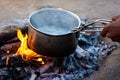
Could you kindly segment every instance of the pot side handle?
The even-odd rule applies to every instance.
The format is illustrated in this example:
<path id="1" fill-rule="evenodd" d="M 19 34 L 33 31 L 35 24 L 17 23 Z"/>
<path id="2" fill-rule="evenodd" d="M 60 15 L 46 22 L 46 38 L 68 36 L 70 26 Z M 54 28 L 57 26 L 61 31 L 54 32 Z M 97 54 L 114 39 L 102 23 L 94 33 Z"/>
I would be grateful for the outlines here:
<path id="1" fill-rule="evenodd" d="M 87 28 L 89 28 L 87 27 L 96 23 L 100 23 L 107 24 L 111 22 L 112 22 L 112 20 L 106 19 L 98 19 L 96 20 L 95 20 L 92 22 L 85 24 L 81 24 L 81 26 L 80 27 L 76 27 L 71 31 L 74 32 L 83 31 Z"/>
<path id="2" fill-rule="evenodd" d="M 111 22 L 112 22 L 112 20 L 106 19 L 98 19 L 96 20 L 95 20 L 92 22 L 85 24 L 81 24 L 81 26 L 80 27 L 76 27 L 71 31 L 74 33 L 76 33 L 76 37 L 78 37 L 78 31 L 79 33 L 79 34 L 90 35 L 85 32 L 97 32 L 102 30 L 84 30 L 87 28 L 92 25 L 96 23 L 101 23 L 105 25 Z M 97 27 L 98 28 L 105 28 L 103 27 Z M 95 27 L 93 27 L 93 28 L 97 28 Z"/>

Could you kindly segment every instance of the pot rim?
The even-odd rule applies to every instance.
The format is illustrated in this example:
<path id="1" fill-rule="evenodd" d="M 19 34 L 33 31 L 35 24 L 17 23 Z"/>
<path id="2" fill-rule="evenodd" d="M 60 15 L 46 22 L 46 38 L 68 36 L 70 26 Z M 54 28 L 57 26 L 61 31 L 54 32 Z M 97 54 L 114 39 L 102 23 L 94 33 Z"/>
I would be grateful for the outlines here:
<path id="1" fill-rule="evenodd" d="M 81 19 L 78 17 L 79 16 L 74 13 L 70 11 L 60 8 L 44 8 L 40 9 L 36 11 L 33 12 L 29 15 L 28 22 L 30 25 L 29 27 L 33 28 L 35 30 L 40 33 L 50 36 L 57 36 L 55 37 L 59 36 L 57 37 L 67 35 L 72 34 L 77 32 L 72 32 L 72 31 L 68 33 L 60 35 L 55 35 L 49 34 L 42 32 L 38 29 L 36 28 L 32 25 L 30 20 L 32 16 L 33 15 L 41 11 L 48 10 L 59 10 L 69 13 L 74 16 L 75 16 L 78 21 L 79 22 L 77 27 L 75 26 L 77 28 L 79 28 L 81 24 Z"/>

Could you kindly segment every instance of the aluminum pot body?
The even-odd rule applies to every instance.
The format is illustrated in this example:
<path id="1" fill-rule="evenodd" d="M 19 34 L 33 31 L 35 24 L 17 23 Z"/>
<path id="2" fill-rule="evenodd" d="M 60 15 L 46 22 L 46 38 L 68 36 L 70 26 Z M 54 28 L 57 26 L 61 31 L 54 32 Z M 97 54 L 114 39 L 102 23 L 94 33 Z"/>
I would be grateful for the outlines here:
<path id="1" fill-rule="evenodd" d="M 80 20 L 77 15 L 76 15 L 73 13 L 68 11 L 55 8 L 46 8 L 41 10 L 40 10 L 30 15 L 29 19 L 30 27 L 28 29 L 28 44 L 29 48 L 38 53 L 39 54 L 52 57 L 57 57 L 66 56 L 74 52 L 77 46 L 78 41 L 77 38 L 79 35 L 79 31 L 73 33 L 72 30 L 74 27 L 79 27 L 81 22 L 80 21 Z M 53 29 L 57 29 L 55 30 L 58 31 L 62 28 L 63 29 L 61 33 L 57 33 L 57 32 L 55 34 L 53 33 L 48 32 L 50 31 L 46 32 L 44 31 L 48 29 L 50 29 L 54 31 Z M 50 26 L 48 25 L 53 25 L 54 27 L 54 28 Z M 47 28 L 45 27 L 45 28 L 42 26 L 48 26 Z M 43 30 L 44 28 L 45 30 Z M 66 19 L 67 18 L 69 19 Z"/>

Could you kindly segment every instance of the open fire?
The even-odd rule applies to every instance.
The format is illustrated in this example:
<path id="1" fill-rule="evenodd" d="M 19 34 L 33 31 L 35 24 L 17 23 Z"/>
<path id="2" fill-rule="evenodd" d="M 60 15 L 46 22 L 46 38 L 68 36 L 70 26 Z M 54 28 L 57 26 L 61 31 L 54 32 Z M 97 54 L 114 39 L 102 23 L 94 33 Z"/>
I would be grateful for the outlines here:
<path id="1" fill-rule="evenodd" d="M 27 61 L 31 60 L 35 60 L 41 62 L 43 64 L 44 64 L 44 60 L 43 62 L 42 58 L 39 58 L 42 56 L 36 53 L 30 49 L 28 48 L 27 43 L 27 37 L 28 39 L 27 33 L 24 37 L 22 34 L 20 30 L 18 28 L 17 33 L 18 38 L 21 42 L 21 44 L 17 51 L 15 55 L 21 55 L 23 60 Z M 37 58 L 37 59 L 36 60 L 36 58 Z"/>
<path id="2" fill-rule="evenodd" d="M 40 62 L 42 64 L 44 64 L 44 62 L 41 57 L 42 56 L 36 53 L 30 49 L 28 48 L 27 43 L 27 39 L 28 37 L 26 33 L 25 36 L 23 36 L 21 30 L 19 29 L 17 29 L 17 36 L 21 43 L 20 46 L 17 51 L 16 54 L 15 54 L 12 56 L 21 55 L 22 59 L 26 61 L 34 60 Z M 6 65 L 8 65 L 9 57 L 7 57 L 6 60 Z"/>
<path id="3" fill-rule="evenodd" d="M 64 57 L 57 57 L 59 58 L 53 57 L 48 57 L 40 55 L 29 49 L 27 45 L 27 37 L 29 37 L 25 34 L 26 35 L 21 34 L 24 32 L 22 32 L 18 29 L 17 31 L 17 36 L 20 41 L 16 40 L 11 40 L 11 38 L 5 42 L 5 40 L 3 42 L 3 39 L 7 39 L 8 38 L 1 38 L 1 36 L 0 35 L 0 40 L 2 39 L 1 43 L 0 44 L 0 80 L 6 80 L 10 79 L 17 80 L 82 80 L 86 77 L 91 75 L 94 71 L 98 70 L 99 66 L 100 66 L 99 63 L 106 57 L 110 54 L 112 50 L 116 49 L 118 47 L 114 44 L 108 44 L 100 37 L 98 32 L 93 34 L 90 36 L 86 36 L 81 34 L 79 38 L 78 39 L 78 43 L 77 48 L 75 51 L 75 52 L 68 56 Z M 6 35 L 10 35 L 10 32 L 9 34 Z M 15 34 L 14 32 L 12 35 Z M 14 37 L 16 37 L 15 35 Z M 45 59 L 47 60 L 44 60 Z"/>

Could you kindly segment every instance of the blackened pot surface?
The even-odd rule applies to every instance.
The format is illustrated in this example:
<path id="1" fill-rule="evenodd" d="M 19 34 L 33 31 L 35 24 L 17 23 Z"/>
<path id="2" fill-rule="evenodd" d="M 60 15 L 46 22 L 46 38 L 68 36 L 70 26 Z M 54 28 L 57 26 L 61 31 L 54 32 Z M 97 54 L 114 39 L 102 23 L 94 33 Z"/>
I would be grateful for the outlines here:
<path id="1" fill-rule="evenodd" d="M 81 22 L 78 16 L 71 12 L 66 10 L 55 8 L 45 8 L 32 13 L 29 17 L 29 20 L 30 26 L 28 30 L 28 44 L 29 48 L 38 53 L 39 54 L 41 54 L 47 56 L 55 57 L 66 56 L 72 53 L 73 53 L 77 46 L 77 38 L 79 35 L 79 31 L 77 32 L 72 32 L 72 29 L 76 27 L 80 27 Z"/>
<path id="2" fill-rule="evenodd" d="M 28 35 L 29 33 L 28 38 L 29 36 L 28 41 L 28 45 L 30 48 L 31 49 L 39 54 L 47 56 L 56 57 L 66 56 L 72 53 L 73 53 L 76 48 L 78 42 L 76 38 L 76 34 L 74 33 L 69 34 L 61 36 L 53 36 L 47 35 L 43 33 L 35 31 L 34 29 L 30 27 L 28 31 Z"/>

